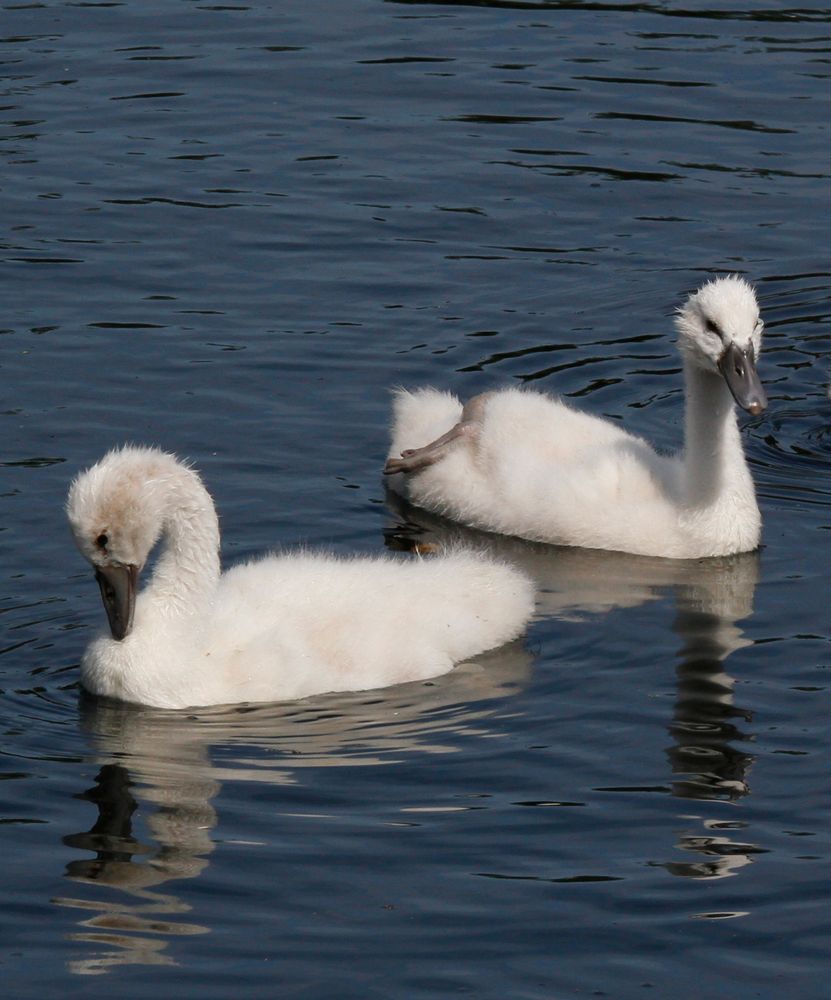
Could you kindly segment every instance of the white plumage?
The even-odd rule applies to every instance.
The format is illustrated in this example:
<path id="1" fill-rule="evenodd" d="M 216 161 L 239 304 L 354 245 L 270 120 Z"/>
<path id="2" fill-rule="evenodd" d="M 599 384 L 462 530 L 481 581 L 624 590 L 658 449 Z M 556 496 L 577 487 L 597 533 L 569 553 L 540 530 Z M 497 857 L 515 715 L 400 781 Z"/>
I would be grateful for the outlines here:
<path id="1" fill-rule="evenodd" d="M 385 468 L 391 488 L 415 504 L 471 526 L 539 541 L 676 558 L 699 558 L 754 550 L 760 541 L 761 519 L 736 420 L 734 400 L 755 415 L 767 405 L 756 370 L 763 328 L 754 291 L 743 279 L 732 276 L 710 281 L 688 298 L 676 317 L 686 388 L 685 441 L 682 452 L 667 457 L 613 422 L 578 411 L 560 399 L 515 387 L 474 397 L 464 408 L 456 397 L 436 390 L 400 391 L 396 394 L 390 455 Z"/>
<path id="2" fill-rule="evenodd" d="M 457 662 L 517 637 L 532 612 L 533 590 L 529 580 L 515 569 L 473 551 L 457 551 L 424 560 L 399 560 L 387 557 L 346 559 L 302 552 L 270 556 L 220 572 L 218 523 L 213 503 L 198 475 L 174 457 L 155 449 L 129 447 L 111 452 L 72 482 L 66 508 L 78 548 L 96 570 L 112 634 L 100 634 L 85 651 L 81 666 L 81 682 L 92 693 L 165 708 L 293 699 L 328 691 L 361 690 L 438 676 Z M 148 586 L 138 592 L 138 575 L 159 540 L 161 550 Z"/>

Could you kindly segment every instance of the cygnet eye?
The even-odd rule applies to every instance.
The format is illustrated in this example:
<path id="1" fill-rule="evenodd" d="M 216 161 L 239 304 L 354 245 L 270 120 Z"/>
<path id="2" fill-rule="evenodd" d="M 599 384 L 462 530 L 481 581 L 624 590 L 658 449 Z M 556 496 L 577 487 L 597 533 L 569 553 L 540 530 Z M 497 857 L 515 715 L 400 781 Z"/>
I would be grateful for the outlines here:
<path id="1" fill-rule="evenodd" d="M 96 546 L 101 550 L 105 550 L 108 544 L 109 540 L 108 535 L 102 532 L 102 533 L 98 535 L 95 541 Z"/>
<path id="2" fill-rule="evenodd" d="M 721 338 L 721 332 L 717 324 L 711 319 L 707 318 L 705 321 L 705 328 L 708 333 L 712 334 Z"/>

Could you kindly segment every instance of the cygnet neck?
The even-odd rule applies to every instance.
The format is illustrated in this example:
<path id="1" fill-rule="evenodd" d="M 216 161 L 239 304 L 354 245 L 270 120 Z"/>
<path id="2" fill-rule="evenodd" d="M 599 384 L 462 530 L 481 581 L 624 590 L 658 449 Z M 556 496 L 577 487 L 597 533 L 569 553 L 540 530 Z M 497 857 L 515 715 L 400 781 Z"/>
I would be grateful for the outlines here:
<path id="1" fill-rule="evenodd" d="M 686 501 L 692 506 L 707 506 L 715 502 L 731 487 L 745 487 L 749 482 L 749 474 L 742 446 L 736 415 L 734 401 L 729 389 L 720 374 L 706 370 L 684 357 L 684 374 L 686 391 L 685 438 Z"/>
<path id="2" fill-rule="evenodd" d="M 218 521 L 212 499 L 197 476 L 188 469 L 180 466 L 167 481 L 162 528 L 161 551 L 151 580 L 144 590 L 144 595 L 168 617 L 206 611 L 216 589 L 220 574 L 219 546 L 220 542 Z"/>

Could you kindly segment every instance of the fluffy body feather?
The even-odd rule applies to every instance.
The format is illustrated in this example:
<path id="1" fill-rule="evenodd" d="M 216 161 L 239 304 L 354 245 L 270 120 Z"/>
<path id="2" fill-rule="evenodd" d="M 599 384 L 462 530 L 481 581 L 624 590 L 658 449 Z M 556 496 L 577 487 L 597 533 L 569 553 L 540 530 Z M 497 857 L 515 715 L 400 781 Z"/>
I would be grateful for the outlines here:
<path id="1" fill-rule="evenodd" d="M 753 289 L 740 278 L 728 277 L 709 282 L 687 300 L 676 320 L 684 366 L 686 395 L 685 446 L 679 454 L 665 456 L 614 422 L 579 411 L 560 399 L 517 387 L 485 394 L 463 406 L 455 396 L 430 388 L 396 393 L 390 453 L 386 468 L 391 488 L 416 505 L 477 528 L 539 541 L 677 558 L 701 558 L 754 550 L 760 539 L 761 519 L 735 416 L 734 397 L 755 414 L 767 403 L 755 371 L 762 326 Z"/>
<path id="2" fill-rule="evenodd" d="M 437 676 L 449 670 L 453 664 L 518 636 L 534 607 L 531 583 L 522 573 L 473 551 L 458 551 L 425 560 L 400 561 L 392 558 L 343 558 L 302 552 L 270 556 L 220 572 L 218 525 L 213 503 L 197 474 L 172 456 L 156 450 L 130 447 L 112 452 L 73 482 L 66 510 L 78 547 L 99 574 L 137 574 L 158 541 L 162 547 L 151 580 L 135 597 L 134 614 L 122 640 L 101 633 L 86 650 L 81 665 L 81 682 L 94 694 L 166 708 L 294 699 L 327 691 L 361 690 Z"/>

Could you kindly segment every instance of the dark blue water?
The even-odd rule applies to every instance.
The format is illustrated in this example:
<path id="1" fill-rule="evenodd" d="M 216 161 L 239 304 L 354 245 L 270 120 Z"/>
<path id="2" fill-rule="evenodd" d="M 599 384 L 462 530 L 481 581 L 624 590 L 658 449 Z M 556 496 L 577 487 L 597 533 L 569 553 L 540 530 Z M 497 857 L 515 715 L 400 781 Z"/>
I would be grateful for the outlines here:
<path id="1" fill-rule="evenodd" d="M 6 997 L 289 997 L 672 998 L 824 996 L 828 977 L 829 572 L 831 271 L 828 265 L 831 9 L 819 6 L 592 3 L 207 2 L 160 0 L 88 3 L 0 1 L 0 229 L 2 414 L 0 456 L 0 729 L 0 824 L 5 870 L 0 918 L 0 972 Z M 120 441 L 155 442 L 194 460 L 218 501 L 227 561 L 292 542 L 371 552 L 455 531 L 388 502 L 381 483 L 390 385 L 431 383 L 466 394 L 521 381 L 564 394 L 669 448 L 680 441 L 682 398 L 671 330 L 672 308 L 708 274 L 740 271 L 756 283 L 767 326 L 762 370 L 772 406 L 743 429 L 766 522 L 761 554 L 690 564 L 504 543 L 496 547 L 532 570 L 541 588 L 539 612 L 525 638 L 430 684 L 274 706 L 168 713 L 83 700 L 77 684 L 79 655 L 103 618 L 93 581 L 70 541 L 61 507 L 70 477 Z"/>

